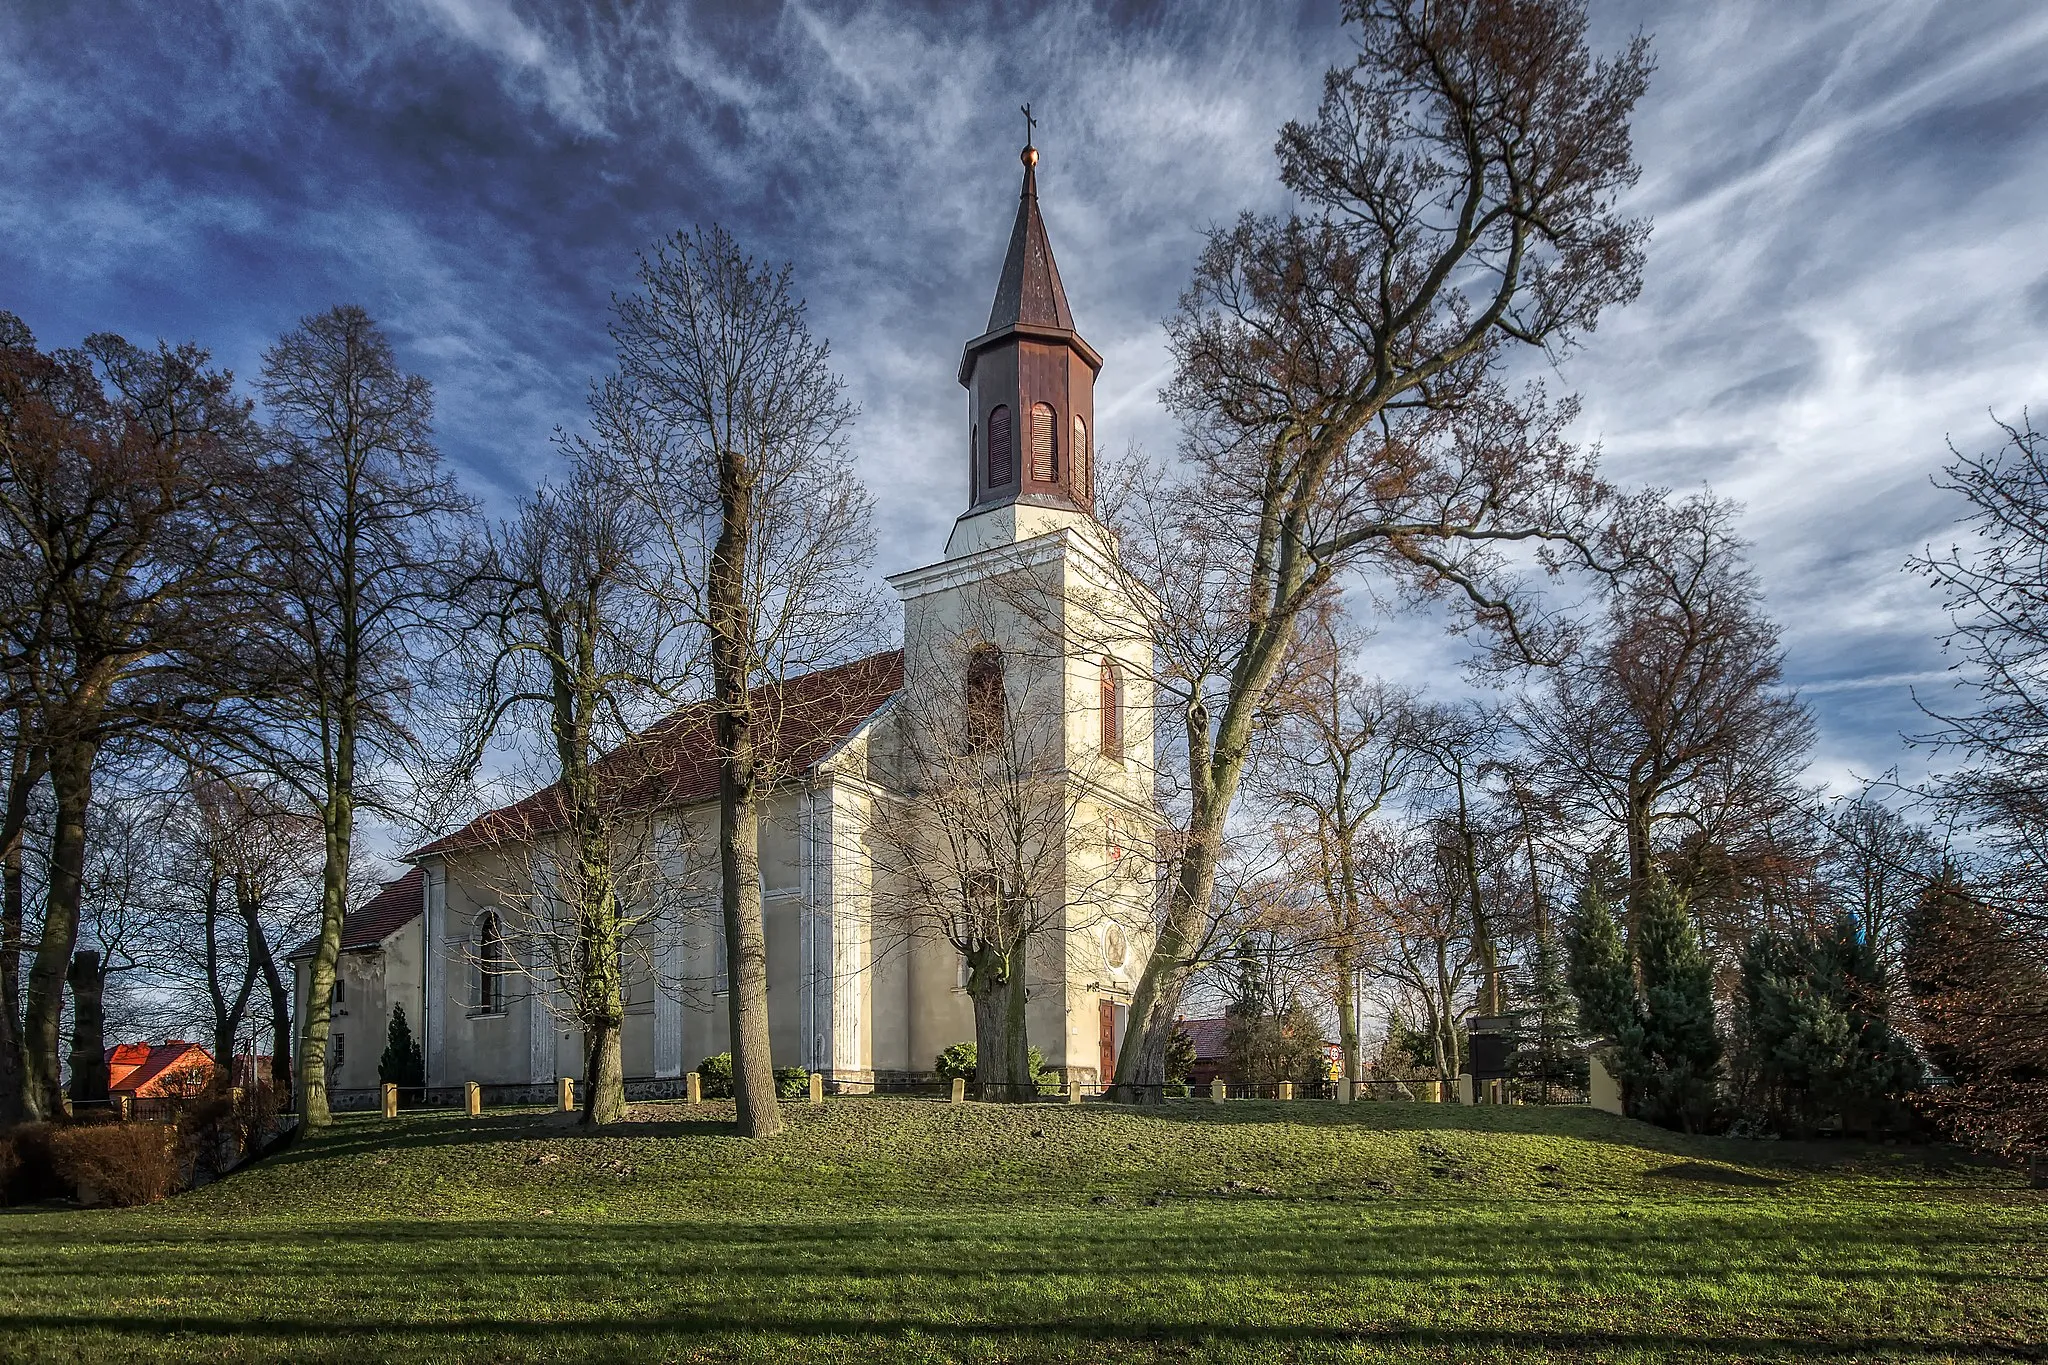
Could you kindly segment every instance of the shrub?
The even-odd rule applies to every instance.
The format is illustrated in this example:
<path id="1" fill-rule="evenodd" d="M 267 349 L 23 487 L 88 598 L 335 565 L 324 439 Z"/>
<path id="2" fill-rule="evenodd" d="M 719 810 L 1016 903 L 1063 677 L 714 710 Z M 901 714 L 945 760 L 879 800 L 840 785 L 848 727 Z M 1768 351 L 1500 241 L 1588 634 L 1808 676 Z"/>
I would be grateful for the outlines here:
<path id="1" fill-rule="evenodd" d="M 52 1162 L 58 1177 L 76 1189 L 82 1202 L 128 1207 L 155 1202 L 175 1191 L 180 1171 L 178 1135 L 169 1124 L 136 1122 L 66 1127 L 55 1130 L 51 1139 Z"/>
<path id="2" fill-rule="evenodd" d="M 775 1068 L 774 1077 L 778 1098 L 786 1100 L 804 1099 L 808 1097 L 811 1072 L 801 1067 Z"/>
<path id="3" fill-rule="evenodd" d="M 411 1033 L 402 1005 L 394 1005 L 387 1031 L 387 1046 L 380 1058 L 378 1072 L 379 1082 L 396 1084 L 403 1091 L 423 1087 L 425 1083 L 423 1050 Z"/>
<path id="4" fill-rule="evenodd" d="M 954 1079 L 962 1079 L 972 1085 L 976 1079 L 978 1053 L 976 1043 L 969 1041 L 954 1044 L 942 1051 L 935 1060 L 934 1070 L 941 1081 L 948 1082 Z M 1028 1063 L 1035 1085 L 1036 1092 L 1041 1095 L 1058 1095 L 1064 1092 L 1058 1074 L 1048 1068 L 1039 1049 L 1031 1046 L 1028 1050 Z"/>
<path id="5" fill-rule="evenodd" d="M 1802 1136 L 1835 1123 L 1860 1135 L 1907 1129 L 1911 1112 L 1899 1098 L 1920 1089 L 1922 1064 L 1890 1024 L 1890 984 L 1880 959 L 1853 920 L 1845 918 L 1827 931 L 1758 932 L 1745 953 L 1736 1013 L 1736 1074 L 1746 1116 L 1769 1128 Z"/>
<path id="6" fill-rule="evenodd" d="M 732 1053 L 727 1052 L 704 1058 L 697 1067 L 702 1098 L 734 1098 Z"/>
<path id="7" fill-rule="evenodd" d="M 47 1123 L 20 1124 L 0 1137 L 0 1146 L 6 1154 L 0 1157 L 0 1167 L 5 1169 L 4 1183 L 0 1183 L 0 1203 L 25 1204 L 63 1196 L 69 1192 L 69 1188 L 57 1173 L 52 1148 L 54 1126 Z"/>

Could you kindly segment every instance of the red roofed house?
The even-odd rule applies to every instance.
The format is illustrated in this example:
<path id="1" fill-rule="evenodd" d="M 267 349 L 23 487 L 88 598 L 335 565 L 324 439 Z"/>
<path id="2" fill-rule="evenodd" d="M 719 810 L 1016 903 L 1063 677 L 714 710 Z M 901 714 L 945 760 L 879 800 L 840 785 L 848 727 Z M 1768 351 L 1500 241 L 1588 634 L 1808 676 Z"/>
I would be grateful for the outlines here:
<path id="1" fill-rule="evenodd" d="M 969 396 L 967 440 L 932 456 L 932 478 L 965 484 L 970 498 L 939 561 L 889 579 L 905 609 L 905 648 L 791 677 L 762 693 L 783 722 L 763 758 L 776 777 L 759 836 L 774 1061 L 852 1082 L 929 1073 L 940 1050 L 975 1036 L 960 956 L 943 938 L 905 928 L 894 874 L 877 871 L 871 812 L 877 801 L 913 802 L 897 699 L 928 692 L 973 713 L 994 693 L 1008 717 L 1034 688 L 1058 726 L 1049 766 L 1076 799 L 1056 921 L 1035 944 L 1027 978 L 1029 1039 L 1055 1067 L 1090 1082 L 1115 1064 L 1133 987 L 1150 946 L 1152 875 L 1137 832 L 1156 829 L 1149 696 L 1150 640 L 1139 638 L 1113 538 L 1093 514 L 1093 383 L 1102 359 L 1077 333 L 1035 194 L 1036 150 L 1027 150 L 1023 185 L 987 327 L 965 345 L 957 377 Z M 392 1004 L 404 1003 L 434 1090 L 466 1082 L 551 1088 L 557 1076 L 585 1074 L 579 1037 L 550 1006 L 537 914 L 564 823 L 558 791 L 548 787 L 409 854 L 415 868 L 347 919 L 337 1023 L 338 1088 L 372 1084 Z M 711 717 L 703 706 L 686 706 L 603 758 L 599 780 L 645 849 L 629 909 L 646 922 L 623 957 L 628 1011 L 622 1041 L 626 1076 L 640 1094 L 661 1093 L 706 1056 L 728 1050 L 723 944 L 717 909 L 717 769 Z M 1019 604 L 1020 581 L 1042 600 Z"/>
<path id="2" fill-rule="evenodd" d="M 131 1098 L 187 1098 L 203 1093 L 212 1079 L 214 1060 L 204 1047 L 182 1040 L 171 1039 L 161 1044 L 137 1043 L 121 1044 L 108 1049 L 109 1093 L 116 1101 L 125 1096 Z"/>

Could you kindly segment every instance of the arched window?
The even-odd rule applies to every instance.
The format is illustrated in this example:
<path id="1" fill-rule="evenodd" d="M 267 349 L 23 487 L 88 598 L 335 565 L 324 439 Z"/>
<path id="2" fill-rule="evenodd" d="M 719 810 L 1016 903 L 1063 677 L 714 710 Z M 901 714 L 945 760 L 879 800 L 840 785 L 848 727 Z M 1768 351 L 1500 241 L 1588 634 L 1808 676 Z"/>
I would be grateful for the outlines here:
<path id="1" fill-rule="evenodd" d="M 1073 473 L 1072 484 L 1076 493 L 1083 498 L 1092 497 L 1090 485 L 1092 459 L 1086 424 L 1079 415 L 1073 419 L 1072 444 L 1070 450 L 1070 460 Z"/>
<path id="2" fill-rule="evenodd" d="M 1002 488 L 1012 483 L 1014 476 L 1011 411 L 1007 406 L 998 406 L 989 413 L 988 458 L 987 478 L 989 489 Z"/>
<path id="3" fill-rule="evenodd" d="M 1000 650 L 992 644 L 983 643 L 974 647 L 968 659 L 965 694 L 967 742 L 971 751 L 984 751 L 994 747 L 1003 735 L 1005 706 L 1003 657 Z"/>
<path id="4" fill-rule="evenodd" d="M 1056 447 L 1056 415 L 1050 404 L 1038 403 L 1032 406 L 1031 443 L 1031 470 L 1033 479 L 1042 482 L 1052 482 L 1057 478 L 1058 472 Z"/>
<path id="5" fill-rule="evenodd" d="M 1100 664 L 1099 683 L 1101 716 L 1100 721 L 1100 749 L 1104 758 L 1119 761 L 1124 757 L 1123 693 L 1121 670 L 1114 660 L 1105 656 Z"/>
<path id="6" fill-rule="evenodd" d="M 500 921 L 496 913 L 487 911 L 478 918 L 476 926 L 475 956 L 476 970 L 474 998 L 476 1010 L 480 1013 L 500 1013 L 504 1007 L 503 978 L 507 965 L 507 958 Z"/>

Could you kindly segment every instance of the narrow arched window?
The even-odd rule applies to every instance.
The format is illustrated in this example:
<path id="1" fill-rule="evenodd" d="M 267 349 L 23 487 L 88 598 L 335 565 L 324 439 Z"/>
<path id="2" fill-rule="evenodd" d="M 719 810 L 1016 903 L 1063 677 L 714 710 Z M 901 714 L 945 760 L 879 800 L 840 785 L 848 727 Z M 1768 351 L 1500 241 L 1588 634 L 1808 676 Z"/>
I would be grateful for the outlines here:
<path id="1" fill-rule="evenodd" d="M 506 955 L 500 920 L 494 912 L 486 912 L 477 919 L 475 947 L 476 969 L 474 997 L 476 1010 L 481 1013 L 497 1013 L 503 1009 L 503 977 L 506 967 Z"/>
<path id="2" fill-rule="evenodd" d="M 995 747 L 1003 735 L 1005 706 L 1004 689 L 1004 667 L 1002 653 L 995 645 L 983 643 L 975 646 L 970 654 L 967 667 L 965 697 L 967 743 L 971 751 L 982 751 Z"/>
<path id="3" fill-rule="evenodd" d="M 1121 669 L 1112 658 L 1104 657 L 1101 663 L 1099 673 L 1100 709 L 1100 749 L 1104 758 L 1121 761 L 1124 751 L 1123 692 Z"/>
<path id="4" fill-rule="evenodd" d="M 1069 456 L 1073 475 L 1072 482 L 1074 491 L 1083 498 L 1093 497 L 1090 485 L 1092 461 L 1086 423 L 1079 415 L 1072 422 L 1072 443 Z"/>
<path id="5" fill-rule="evenodd" d="M 1042 482 L 1054 482 L 1058 474 L 1056 443 L 1056 415 L 1050 404 L 1038 403 L 1032 407 L 1031 442 L 1031 470 L 1033 479 Z"/>
<path id="6" fill-rule="evenodd" d="M 1010 484 L 1014 477 L 1011 412 L 1007 406 L 998 406 L 989 413 L 987 478 L 990 489 L 1002 488 Z"/>

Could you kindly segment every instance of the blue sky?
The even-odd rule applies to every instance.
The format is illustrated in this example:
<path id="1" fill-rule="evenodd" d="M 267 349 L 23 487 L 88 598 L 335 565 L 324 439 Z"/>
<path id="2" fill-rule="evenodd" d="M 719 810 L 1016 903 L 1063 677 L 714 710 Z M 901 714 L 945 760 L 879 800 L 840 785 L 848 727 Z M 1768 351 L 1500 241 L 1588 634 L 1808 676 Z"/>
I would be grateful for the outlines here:
<path id="1" fill-rule="evenodd" d="M 351 5 L 29 3 L 0 9 L 0 300 L 53 345 L 99 330 L 200 340 L 240 373 L 298 316 L 347 300 L 365 305 L 438 390 L 440 439 L 478 493 L 502 510 L 547 467 L 549 431 L 579 421 L 585 385 L 606 367 L 609 293 L 630 287 L 635 251 L 676 228 L 719 220 L 760 256 L 789 260 L 863 412 L 854 448 L 882 518 L 882 573 L 935 557 L 965 494 L 958 347 L 984 320 L 1015 201 L 1021 102 L 1039 112 L 1043 209 L 1080 328 L 1107 359 L 1096 401 L 1101 442 L 1170 453 L 1175 433 L 1156 396 L 1168 370 L 1160 325 L 1188 274 L 1202 228 L 1243 208 L 1281 206 L 1270 149 L 1280 122 L 1313 109 L 1322 69 L 1347 51 L 1331 4 L 573 6 L 473 0 Z M 1908 689 L 1944 689 L 1938 603 L 1898 566 L 1921 545 L 1951 540 L 1957 507 L 1929 485 L 1949 438 L 1970 449 L 1992 442 L 1992 420 L 2048 398 L 2048 8 L 2030 1 L 1593 4 L 1595 42 L 1611 48 L 1640 26 L 1653 34 L 1660 66 L 1636 126 L 1643 177 L 1634 205 L 1656 221 L 1644 291 L 1550 377 L 1584 400 L 1578 431 L 1622 483 L 1712 488 L 1740 500 L 1795 680 L 1822 719 L 1816 778 L 1919 766 L 1897 737 L 1918 726 Z M 1393 676 L 1455 683 L 1459 650 L 1430 620 L 1388 621 L 1367 664 Z"/>

